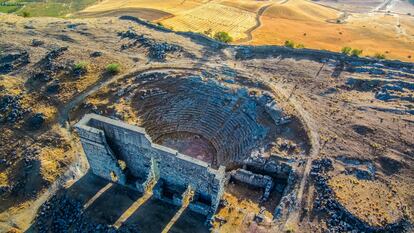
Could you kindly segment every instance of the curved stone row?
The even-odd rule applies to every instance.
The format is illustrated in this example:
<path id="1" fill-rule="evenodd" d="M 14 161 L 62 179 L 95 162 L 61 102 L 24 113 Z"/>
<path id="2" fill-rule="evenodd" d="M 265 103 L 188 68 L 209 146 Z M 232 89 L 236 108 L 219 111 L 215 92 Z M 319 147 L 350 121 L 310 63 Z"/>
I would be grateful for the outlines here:
<path id="1" fill-rule="evenodd" d="M 163 94 L 145 98 L 139 98 L 137 103 L 138 113 L 143 120 L 143 126 L 151 137 L 155 140 L 163 135 L 176 132 L 188 132 L 201 135 L 208 140 L 209 140 L 217 152 L 217 162 L 220 164 L 225 164 L 231 161 L 242 161 L 245 157 L 249 155 L 252 149 L 259 146 L 267 131 L 266 127 L 257 122 L 258 112 L 264 112 L 258 109 L 262 107 L 244 89 L 233 90 L 211 81 L 207 82 L 195 77 L 188 77 L 185 79 L 177 78 L 165 79 L 158 82 L 156 87 L 162 89 Z"/>

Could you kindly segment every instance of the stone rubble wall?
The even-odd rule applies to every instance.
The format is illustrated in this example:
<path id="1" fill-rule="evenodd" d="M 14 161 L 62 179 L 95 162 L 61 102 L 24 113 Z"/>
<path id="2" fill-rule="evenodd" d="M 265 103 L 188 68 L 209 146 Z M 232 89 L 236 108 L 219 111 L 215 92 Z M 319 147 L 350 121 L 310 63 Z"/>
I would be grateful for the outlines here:
<path id="1" fill-rule="evenodd" d="M 207 163 L 179 153 L 175 150 L 159 145 L 153 143 L 143 128 L 138 127 L 126 124 L 122 122 L 94 114 L 87 114 L 76 126 L 81 139 L 83 147 L 93 173 L 109 180 L 113 180 L 109 174 L 113 171 L 118 178 L 117 183 L 123 184 L 127 183 L 125 171 L 120 168 L 118 160 L 124 161 L 129 172 L 136 180 L 132 181 L 145 184 L 151 175 L 156 174 L 156 180 L 162 180 L 166 186 L 177 187 L 185 190 L 189 185 L 198 194 L 202 195 L 211 201 L 209 213 L 214 213 L 219 203 L 223 190 L 225 175 L 225 168 L 221 166 L 217 170 L 210 167 Z"/>
<path id="2" fill-rule="evenodd" d="M 273 181 L 271 177 L 265 175 L 257 174 L 253 173 L 253 172 L 242 169 L 236 169 L 238 170 L 233 170 L 230 174 L 232 179 L 245 183 L 252 186 L 262 188 L 264 189 L 264 193 L 262 197 L 262 201 L 266 201 L 268 198 L 270 194 L 271 190 L 273 186 Z"/>

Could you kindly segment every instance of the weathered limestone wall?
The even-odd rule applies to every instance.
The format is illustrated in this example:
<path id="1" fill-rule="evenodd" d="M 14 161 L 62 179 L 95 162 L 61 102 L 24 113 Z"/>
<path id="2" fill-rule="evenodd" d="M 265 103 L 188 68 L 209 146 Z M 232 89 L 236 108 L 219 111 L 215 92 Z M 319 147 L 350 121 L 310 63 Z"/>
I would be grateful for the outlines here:
<path id="1" fill-rule="evenodd" d="M 190 186 L 195 192 L 197 196 L 201 196 L 209 201 L 208 211 L 205 210 L 199 211 L 205 214 L 210 214 L 215 211 L 218 205 L 223 189 L 225 175 L 224 166 L 216 170 L 212 168 L 204 162 L 179 153 L 175 150 L 159 145 L 153 143 L 143 128 L 129 125 L 119 121 L 93 114 L 88 114 L 76 125 L 86 154 L 92 170 L 95 174 L 107 179 L 111 179 L 110 173 L 114 172 L 118 178 L 117 182 L 121 184 L 134 184 L 140 191 L 149 177 L 153 177 L 157 180 L 161 180 L 164 186 L 171 186 L 173 190 L 185 190 Z M 125 162 L 127 169 L 123 170 L 119 164 L 119 159 Z M 128 171 L 128 180 L 126 179 L 127 175 Z"/>
<path id="2" fill-rule="evenodd" d="M 264 193 L 262 197 L 262 201 L 266 201 L 268 198 L 270 194 L 270 192 L 273 187 L 273 181 L 271 177 L 265 175 L 257 174 L 253 173 L 253 172 L 242 169 L 238 169 L 231 172 L 230 171 L 231 178 L 232 178 L 238 181 L 248 184 L 252 186 L 259 187 L 264 189 Z"/>

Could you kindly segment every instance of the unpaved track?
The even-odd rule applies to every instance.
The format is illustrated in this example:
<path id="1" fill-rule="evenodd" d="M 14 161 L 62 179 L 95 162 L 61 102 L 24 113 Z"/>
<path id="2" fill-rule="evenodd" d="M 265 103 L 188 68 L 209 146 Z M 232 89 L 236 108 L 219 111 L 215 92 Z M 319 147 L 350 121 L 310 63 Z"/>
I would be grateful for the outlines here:
<path id="1" fill-rule="evenodd" d="M 89 87 L 84 91 L 78 95 L 72 98 L 72 100 L 67 103 L 61 108 L 59 110 L 58 119 L 57 121 L 63 126 L 68 127 L 69 115 L 71 110 L 80 104 L 89 96 L 95 93 L 104 87 L 118 80 L 123 78 L 135 76 L 145 72 L 156 71 L 182 70 L 202 70 L 199 68 L 194 68 L 195 63 L 186 63 L 181 63 L 168 64 L 150 65 L 146 65 L 132 71 L 128 73 L 123 75 L 115 76 L 101 80 Z"/>
<path id="2" fill-rule="evenodd" d="M 305 188 L 309 175 L 311 168 L 312 161 L 319 155 L 320 147 L 320 139 L 317 126 L 313 119 L 309 114 L 302 106 L 302 101 L 298 100 L 293 96 L 285 89 L 273 83 L 267 83 L 269 87 L 271 87 L 274 93 L 276 93 L 280 98 L 284 99 L 290 103 L 294 108 L 297 112 L 300 119 L 304 125 L 308 135 L 311 145 L 311 149 L 307 158 L 306 159 L 305 167 L 303 171 L 301 180 L 298 188 L 296 202 L 294 211 L 288 215 L 286 223 L 299 223 L 299 218 L 301 210 L 301 206 Z"/>
<path id="3" fill-rule="evenodd" d="M 245 33 L 247 36 L 248 37 L 235 41 L 238 43 L 243 43 L 251 41 L 253 39 L 252 32 L 258 28 L 262 25 L 261 21 L 261 17 L 266 10 L 271 6 L 273 5 L 273 3 L 261 7 L 258 11 L 256 15 L 256 24 L 245 32 Z"/>
<path id="4" fill-rule="evenodd" d="M 289 105 L 293 107 L 296 112 L 298 117 L 304 126 L 310 141 L 311 147 L 308 156 L 304 159 L 306 160 L 305 167 L 303 170 L 300 182 L 297 193 L 295 206 L 293 211 L 289 213 L 286 219 L 285 224 L 290 223 L 288 224 L 295 223 L 298 225 L 300 221 L 299 217 L 302 209 L 303 198 L 305 189 L 309 176 L 311 168 L 312 161 L 318 157 L 321 148 L 320 143 L 320 138 L 317 124 L 314 121 L 312 117 L 303 107 L 302 101 L 297 99 L 294 95 L 291 94 L 291 90 L 287 90 L 280 85 L 272 81 L 261 79 L 264 84 L 271 88 L 273 92 L 279 100 L 283 101 Z M 238 72 L 243 73 L 243 70 L 238 70 Z M 253 81 L 256 78 L 251 77 Z M 284 228 L 279 230 L 284 231 Z M 321 69 L 324 67 L 322 65 Z M 281 227 L 286 227 L 282 225 Z"/>

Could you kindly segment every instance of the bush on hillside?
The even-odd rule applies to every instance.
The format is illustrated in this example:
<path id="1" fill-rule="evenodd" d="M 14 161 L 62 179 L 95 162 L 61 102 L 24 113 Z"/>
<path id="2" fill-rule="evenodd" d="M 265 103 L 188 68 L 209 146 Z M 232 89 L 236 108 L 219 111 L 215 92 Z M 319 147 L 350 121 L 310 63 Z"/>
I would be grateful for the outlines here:
<path id="1" fill-rule="evenodd" d="M 232 42 L 233 40 L 233 38 L 226 32 L 216 32 L 214 35 L 214 39 L 215 39 L 221 42 L 228 43 Z"/>
<path id="2" fill-rule="evenodd" d="M 290 40 L 286 40 L 284 44 L 285 47 L 294 48 L 295 47 L 295 43 L 294 42 Z"/>
<path id="3" fill-rule="evenodd" d="M 350 47 L 343 47 L 341 50 L 342 53 L 346 55 L 350 55 L 350 54 L 352 50 L 352 48 Z"/>
<path id="4" fill-rule="evenodd" d="M 294 48 L 301 49 L 306 47 L 302 44 L 297 44 L 293 41 L 289 40 L 286 40 L 284 44 L 285 47 Z"/>
<path id="5" fill-rule="evenodd" d="M 25 11 L 23 13 L 22 11 L 22 16 L 26 18 L 26 17 L 30 17 L 30 13 Z"/>
<path id="6" fill-rule="evenodd" d="M 77 62 L 76 65 L 75 63 L 73 69 L 76 71 L 82 71 L 86 72 L 88 68 L 88 63 L 84 61 L 79 61 L 81 62 Z"/>
<path id="7" fill-rule="evenodd" d="M 387 59 L 386 58 L 385 54 L 377 53 L 374 55 L 375 58 L 383 60 L 383 59 Z"/>
<path id="8" fill-rule="evenodd" d="M 354 49 L 351 51 L 351 55 L 354 56 L 358 57 L 359 56 L 362 54 L 363 50 L 358 49 Z"/>
<path id="9" fill-rule="evenodd" d="M 111 74 L 116 74 L 120 72 L 120 64 L 116 63 L 112 63 L 106 66 L 106 71 Z"/>

